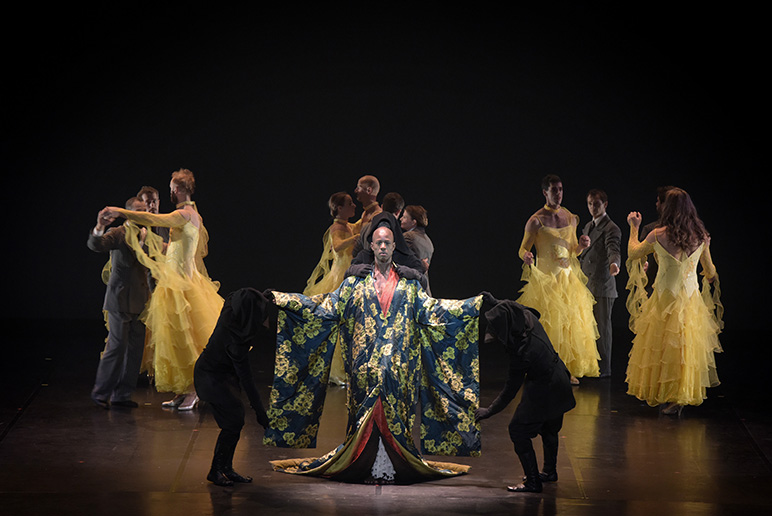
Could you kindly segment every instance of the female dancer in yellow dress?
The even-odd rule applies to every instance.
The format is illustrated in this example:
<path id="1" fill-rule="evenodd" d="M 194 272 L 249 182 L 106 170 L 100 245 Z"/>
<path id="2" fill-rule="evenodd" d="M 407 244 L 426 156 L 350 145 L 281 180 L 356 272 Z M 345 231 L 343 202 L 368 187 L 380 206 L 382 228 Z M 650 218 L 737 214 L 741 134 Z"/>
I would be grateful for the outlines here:
<path id="1" fill-rule="evenodd" d="M 344 192 L 337 192 L 330 197 L 328 201 L 330 212 L 334 220 L 332 224 L 325 233 L 323 239 L 323 253 L 317 265 L 308 280 L 303 294 L 309 296 L 328 293 L 337 289 L 345 277 L 345 273 L 351 263 L 353 247 L 359 235 L 359 226 L 350 223 L 349 219 L 355 215 L 356 207 L 350 195 Z M 346 383 L 346 375 L 340 350 L 336 347 L 331 367 L 329 381 L 343 387 Z"/>
<path id="2" fill-rule="evenodd" d="M 177 407 L 181 410 L 189 410 L 195 407 L 198 401 L 193 385 L 193 374 L 195 362 L 206 344 L 215 326 L 224 302 L 218 293 L 219 285 L 208 277 L 202 260 L 207 253 L 208 236 L 201 217 L 191 197 L 195 188 L 195 180 L 190 170 L 182 169 L 173 173 L 170 185 L 171 199 L 178 209 L 168 214 L 156 214 L 126 210 L 114 207 L 107 208 L 113 217 L 124 217 L 140 225 L 170 228 L 169 244 L 164 255 L 162 239 L 150 231 L 146 232 L 147 255 L 143 250 L 138 229 L 131 233 L 127 232 L 127 240 L 137 254 L 141 262 L 149 268 L 157 283 L 142 317 L 150 333 L 147 352 L 152 361 L 152 372 L 158 392 L 175 392 L 175 398 L 162 404 L 166 407 Z"/>
<path id="3" fill-rule="evenodd" d="M 659 226 L 646 236 L 643 242 L 638 242 L 638 230 L 641 223 L 641 213 L 633 212 L 628 215 L 631 232 L 629 241 L 627 266 L 629 274 L 627 307 L 631 315 L 631 328 L 635 335 L 627 369 L 628 393 L 653 406 L 661 405 L 663 414 L 679 414 L 684 405 L 700 405 L 706 397 L 706 388 L 718 385 L 714 353 L 722 351 L 718 337 L 723 323 L 718 278 L 709 250 L 710 238 L 687 192 L 677 187 L 666 193 Z M 650 298 L 645 292 L 646 280 L 643 258 L 652 253 L 656 257 L 658 269 Z M 697 275 L 697 264 L 702 264 L 703 288 L 700 292 Z M 714 287 L 711 295 L 710 282 Z"/>
<path id="4" fill-rule="evenodd" d="M 576 236 L 578 217 L 561 206 L 563 191 L 562 182 L 558 176 L 548 175 L 541 182 L 546 205 L 529 218 L 518 254 L 524 262 L 522 280 L 526 282 L 518 302 L 535 309 L 540 313 L 540 321 L 559 355 L 572 375 L 571 384 L 578 384 L 578 378 L 585 376 L 599 377 L 598 354 L 596 343 L 598 332 L 592 309 L 595 300 L 586 286 L 587 281 L 576 256 L 590 245 L 589 237 L 583 235 L 578 241 Z M 536 259 L 530 250 L 535 245 Z"/>

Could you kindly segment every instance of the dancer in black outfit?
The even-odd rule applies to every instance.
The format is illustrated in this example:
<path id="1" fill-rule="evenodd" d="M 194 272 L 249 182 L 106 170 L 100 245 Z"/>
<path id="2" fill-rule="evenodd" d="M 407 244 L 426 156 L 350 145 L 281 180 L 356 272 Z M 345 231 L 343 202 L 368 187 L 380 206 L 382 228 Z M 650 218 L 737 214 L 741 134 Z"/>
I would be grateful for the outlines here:
<path id="1" fill-rule="evenodd" d="M 570 373 L 556 352 L 539 321 L 539 316 L 536 311 L 511 300 L 503 300 L 485 313 L 489 338 L 503 344 L 509 357 L 509 371 L 503 390 L 488 408 L 478 408 L 475 414 L 477 420 L 485 419 L 503 410 L 514 398 L 522 385 L 522 397 L 509 425 L 510 436 L 525 473 L 524 483 L 514 486 L 508 486 L 508 490 L 516 492 L 542 492 L 542 482 L 557 482 L 558 433 L 562 426 L 563 414 L 576 406 L 570 383 Z M 541 434 L 544 452 L 544 472 L 539 472 L 536 456 L 531 440 Z"/>
<path id="2" fill-rule="evenodd" d="M 257 422 L 265 429 L 268 425 L 268 418 L 253 379 L 248 354 L 251 347 L 269 333 L 265 324 L 270 303 L 261 292 L 250 288 L 243 288 L 230 294 L 226 300 L 213 333 L 195 365 L 194 378 L 196 391 L 200 399 L 207 402 L 221 431 L 216 442 L 211 469 L 206 479 L 219 486 L 231 486 L 235 482 L 251 482 L 252 478 L 238 474 L 233 470 L 232 461 L 244 422 L 245 410 L 240 395 L 243 388 L 257 417 Z"/>

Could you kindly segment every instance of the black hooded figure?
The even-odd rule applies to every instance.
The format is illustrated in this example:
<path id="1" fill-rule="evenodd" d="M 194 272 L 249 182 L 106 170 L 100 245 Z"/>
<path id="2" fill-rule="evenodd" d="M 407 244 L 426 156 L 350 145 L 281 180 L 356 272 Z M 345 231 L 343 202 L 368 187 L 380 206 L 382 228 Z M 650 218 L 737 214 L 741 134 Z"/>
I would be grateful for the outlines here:
<path id="1" fill-rule="evenodd" d="M 425 265 L 415 254 L 410 248 L 404 238 L 400 223 L 392 213 L 386 212 L 381 212 L 373 217 L 370 223 L 368 232 L 366 236 L 366 247 L 360 251 L 357 255 L 352 258 L 352 270 L 355 271 L 361 270 L 361 267 L 353 267 L 359 265 L 370 266 L 374 263 L 375 256 L 370 246 L 373 234 L 378 227 L 386 227 L 391 229 L 394 238 L 395 248 L 392 259 L 397 265 L 406 266 L 418 272 L 423 280 L 416 278 L 410 279 L 418 279 L 422 286 L 426 289 L 426 281 L 423 275 L 426 271 Z"/>
<path id="2" fill-rule="evenodd" d="M 539 315 L 536 311 L 510 300 L 503 300 L 485 313 L 487 332 L 493 339 L 503 344 L 509 357 L 509 371 L 503 390 L 488 408 L 478 408 L 475 414 L 477 420 L 485 419 L 503 410 L 515 397 L 522 385 L 523 389 L 522 397 L 509 424 L 510 437 L 525 473 L 524 483 L 507 488 L 512 492 L 542 492 L 542 482 L 556 482 L 557 478 L 558 433 L 562 426 L 564 413 L 575 407 L 575 401 L 570 383 L 570 373 L 554 349 L 538 319 Z M 539 472 L 536 456 L 531 440 L 541 434 L 544 453 L 543 472 Z"/>
<path id="3" fill-rule="evenodd" d="M 262 293 L 252 288 L 243 288 L 232 293 L 227 297 L 215 328 L 206 346 L 195 364 L 194 381 L 197 395 L 210 406 L 216 423 L 221 430 L 216 443 L 211 469 L 207 476 L 208 480 L 219 486 L 231 486 L 235 482 L 251 482 L 252 478 L 234 472 L 232 465 L 233 456 L 244 424 L 245 409 L 241 399 L 241 389 L 243 388 L 257 417 L 257 422 L 265 429 L 268 425 L 268 418 L 253 379 L 248 354 L 250 348 L 270 333 L 265 324 L 270 304 Z"/>

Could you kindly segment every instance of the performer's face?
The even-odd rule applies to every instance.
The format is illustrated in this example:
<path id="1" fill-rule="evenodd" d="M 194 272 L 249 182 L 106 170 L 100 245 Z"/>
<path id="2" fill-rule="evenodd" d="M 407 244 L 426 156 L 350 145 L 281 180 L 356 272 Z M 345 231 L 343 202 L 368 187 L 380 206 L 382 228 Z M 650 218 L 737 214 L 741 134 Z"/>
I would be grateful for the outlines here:
<path id="1" fill-rule="evenodd" d="M 149 193 L 142 194 L 142 199 L 145 203 L 147 207 L 147 211 L 152 213 L 159 214 L 159 199 L 158 195 L 153 194 Z"/>
<path id="2" fill-rule="evenodd" d="M 390 263 L 395 248 L 395 244 L 393 234 L 389 228 L 383 227 L 376 229 L 373 234 L 371 245 L 371 248 L 375 256 L 376 261 L 380 263 Z"/>
<path id="3" fill-rule="evenodd" d="M 550 183 L 549 189 L 543 191 L 547 204 L 553 206 L 557 206 L 561 205 L 563 196 L 563 187 L 562 182 Z"/>
<path id="4" fill-rule="evenodd" d="M 141 211 L 143 212 L 148 211 L 145 202 L 141 200 L 136 200 L 135 202 L 134 200 L 131 210 L 134 211 Z"/>
<path id="5" fill-rule="evenodd" d="M 597 218 L 605 214 L 607 205 L 607 203 L 605 203 L 597 196 L 587 196 L 587 202 L 588 210 L 593 218 Z"/>
<path id="6" fill-rule="evenodd" d="M 172 204 L 176 206 L 178 203 L 178 199 L 176 190 L 176 186 L 173 180 L 170 183 L 170 199 Z"/>
<path id="7" fill-rule="evenodd" d="M 356 207 L 351 197 L 347 196 L 344 202 L 338 209 L 338 213 L 337 217 L 344 220 L 348 220 L 355 215 Z"/>
<path id="8" fill-rule="evenodd" d="M 363 184 L 361 178 L 358 182 L 354 192 L 357 198 L 360 203 L 366 201 L 372 190 L 369 186 Z"/>
<path id="9" fill-rule="evenodd" d="M 401 229 L 404 231 L 408 231 L 414 229 L 417 225 L 415 219 L 409 214 L 406 209 L 402 214 L 400 221 Z"/>

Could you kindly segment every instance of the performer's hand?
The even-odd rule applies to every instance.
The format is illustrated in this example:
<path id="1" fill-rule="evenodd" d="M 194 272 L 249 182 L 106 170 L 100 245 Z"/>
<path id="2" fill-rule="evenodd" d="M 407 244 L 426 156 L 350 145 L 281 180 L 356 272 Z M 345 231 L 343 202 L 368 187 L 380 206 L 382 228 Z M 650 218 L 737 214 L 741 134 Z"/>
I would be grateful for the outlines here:
<path id="1" fill-rule="evenodd" d="M 525 265 L 533 265 L 534 261 L 534 256 L 532 252 L 528 251 L 526 251 L 523 256 L 523 260 Z"/>
<path id="2" fill-rule="evenodd" d="M 372 264 L 354 264 L 349 267 L 346 271 L 345 276 L 354 276 L 363 278 L 368 276 L 372 271 Z"/>
<path id="3" fill-rule="evenodd" d="M 587 235 L 581 235 L 579 238 L 578 243 L 578 247 L 577 251 L 580 252 L 585 249 L 589 247 L 591 243 L 591 238 Z"/>
<path id="4" fill-rule="evenodd" d="M 120 208 L 112 206 L 106 206 L 102 211 L 108 216 L 114 218 L 114 219 L 122 216 L 120 212 L 119 213 Z"/>
<path id="5" fill-rule="evenodd" d="M 110 215 L 107 211 L 106 213 L 106 208 L 98 212 L 96 227 L 99 231 L 102 231 L 116 219 Z"/>
<path id="6" fill-rule="evenodd" d="M 409 267 L 402 265 L 396 265 L 396 271 L 399 276 L 405 278 L 409 280 L 415 280 L 420 281 L 422 278 L 422 274 L 419 272 Z"/>
<path id="7" fill-rule="evenodd" d="M 483 304 L 480 311 L 484 312 L 492 308 L 499 303 L 499 300 L 494 297 L 490 292 L 484 291 L 480 293 L 482 297 Z"/>
<path id="8" fill-rule="evenodd" d="M 640 226 L 642 219 L 642 215 L 638 212 L 630 212 L 627 217 L 627 220 L 628 224 L 637 228 Z"/>
<path id="9" fill-rule="evenodd" d="M 619 264 L 613 263 L 610 265 L 610 274 L 611 276 L 615 276 L 619 274 L 620 270 Z"/>
<path id="10" fill-rule="evenodd" d="M 490 412 L 488 408 L 482 408 L 482 407 L 475 410 L 475 421 L 479 421 L 487 418 L 490 417 Z"/>

